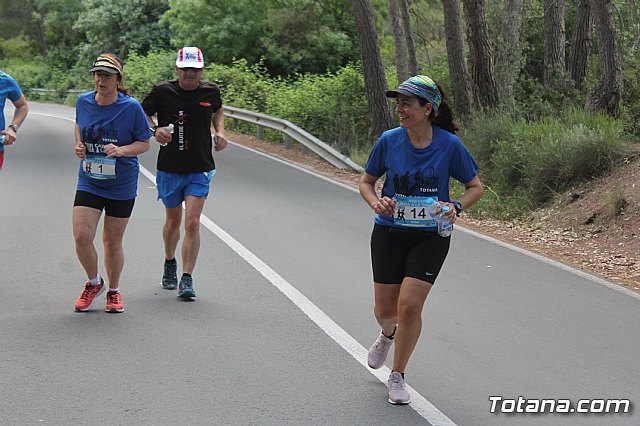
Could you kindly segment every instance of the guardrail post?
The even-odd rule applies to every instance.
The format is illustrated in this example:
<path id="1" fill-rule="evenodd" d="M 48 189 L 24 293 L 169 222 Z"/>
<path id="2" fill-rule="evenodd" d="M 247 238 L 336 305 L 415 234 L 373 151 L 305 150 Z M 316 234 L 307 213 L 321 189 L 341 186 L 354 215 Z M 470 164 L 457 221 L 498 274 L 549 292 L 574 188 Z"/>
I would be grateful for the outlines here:
<path id="1" fill-rule="evenodd" d="M 263 141 L 264 133 L 264 127 L 262 125 L 258 125 L 258 138 L 261 142 Z"/>
<path id="2" fill-rule="evenodd" d="M 290 149 L 292 148 L 292 139 L 289 135 L 285 135 L 285 148 Z"/>

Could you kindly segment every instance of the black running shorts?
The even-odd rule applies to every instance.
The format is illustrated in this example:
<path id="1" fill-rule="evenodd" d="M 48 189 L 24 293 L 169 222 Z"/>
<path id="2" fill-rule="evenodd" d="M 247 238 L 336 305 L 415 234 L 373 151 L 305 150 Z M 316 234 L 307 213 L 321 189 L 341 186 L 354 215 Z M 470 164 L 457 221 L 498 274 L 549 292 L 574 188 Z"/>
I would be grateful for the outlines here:
<path id="1" fill-rule="evenodd" d="M 101 211 L 104 210 L 106 215 L 118 218 L 130 218 L 135 202 L 135 198 L 127 200 L 115 200 L 104 198 L 89 192 L 77 190 L 73 206 L 82 206 L 97 209 Z"/>
<path id="2" fill-rule="evenodd" d="M 405 276 L 428 282 L 434 284 L 448 253 L 450 244 L 450 237 L 440 237 L 437 232 L 405 228 L 396 228 L 375 224 L 371 237 L 371 254 L 374 282 L 382 284 L 400 284 Z"/>

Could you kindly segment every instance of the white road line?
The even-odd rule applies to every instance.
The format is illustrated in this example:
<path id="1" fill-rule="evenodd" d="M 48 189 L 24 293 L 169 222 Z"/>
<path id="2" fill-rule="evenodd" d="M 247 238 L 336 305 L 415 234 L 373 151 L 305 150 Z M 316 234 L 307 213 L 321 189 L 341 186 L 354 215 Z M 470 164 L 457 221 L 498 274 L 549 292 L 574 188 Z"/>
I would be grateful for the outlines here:
<path id="1" fill-rule="evenodd" d="M 620 285 L 608 281 L 590 274 L 536 253 L 531 252 L 521 248 L 465 228 L 462 228 L 463 231 L 478 238 L 480 238 L 492 243 L 518 252 L 526 255 L 540 261 L 551 265 L 589 280 L 595 283 L 599 284 L 626 295 L 640 300 L 640 294 Z"/>
<path id="2" fill-rule="evenodd" d="M 45 117 L 54 118 L 60 119 L 72 122 L 73 123 L 75 123 L 75 119 L 74 119 L 67 117 L 49 114 L 46 114 L 34 112 L 29 111 L 29 115 L 36 115 Z"/>
<path id="3" fill-rule="evenodd" d="M 386 384 L 390 371 L 386 366 L 378 370 L 370 370 L 366 362 L 368 350 L 360 344 L 312 302 L 301 293 L 270 267 L 225 231 L 204 215 L 201 215 L 201 223 L 235 252 L 279 290 L 330 337 L 362 365 L 381 381 Z M 435 426 L 455 426 L 456 424 L 419 393 L 411 387 L 407 386 L 411 396 L 411 407 L 431 424 Z M 141 173 L 155 184 L 155 176 L 141 165 Z"/>
<path id="4" fill-rule="evenodd" d="M 616 291 L 640 300 L 640 294 L 622 286 L 603 279 L 541 255 L 482 234 L 466 228 L 462 225 L 457 225 L 459 230 L 473 236 L 489 242 L 515 251 L 579 276 Z M 326 177 L 322 175 L 299 166 L 262 152 L 239 144 L 231 142 L 234 145 L 257 154 L 271 159 L 275 161 L 289 166 L 306 173 L 357 193 L 359 192 L 357 189 L 345 184 Z"/>

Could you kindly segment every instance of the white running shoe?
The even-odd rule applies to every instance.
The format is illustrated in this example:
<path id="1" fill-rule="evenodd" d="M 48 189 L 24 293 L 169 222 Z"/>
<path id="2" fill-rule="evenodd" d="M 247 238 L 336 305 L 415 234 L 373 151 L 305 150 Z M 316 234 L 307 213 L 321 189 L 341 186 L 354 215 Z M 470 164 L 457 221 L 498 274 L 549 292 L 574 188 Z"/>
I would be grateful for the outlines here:
<path id="1" fill-rule="evenodd" d="M 406 388 L 406 383 L 400 372 L 392 372 L 388 380 L 388 399 L 389 403 L 396 405 L 405 405 L 410 403 L 410 397 L 409 393 Z"/>
<path id="2" fill-rule="evenodd" d="M 382 367 L 387 358 L 390 349 L 392 344 L 393 344 L 393 340 L 388 338 L 381 332 L 379 336 L 370 349 L 368 353 L 368 364 L 370 368 L 374 369 L 378 369 Z"/>

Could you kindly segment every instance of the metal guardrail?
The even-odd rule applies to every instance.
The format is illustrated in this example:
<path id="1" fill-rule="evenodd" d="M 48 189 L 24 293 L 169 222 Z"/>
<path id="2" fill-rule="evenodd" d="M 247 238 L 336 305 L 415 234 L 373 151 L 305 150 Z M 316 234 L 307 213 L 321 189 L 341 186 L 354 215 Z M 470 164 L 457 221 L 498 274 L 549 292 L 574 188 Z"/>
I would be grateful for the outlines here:
<path id="1" fill-rule="evenodd" d="M 45 93 L 49 93 L 56 92 L 58 91 L 52 89 L 36 88 L 29 88 L 24 90 L 34 92 L 40 95 Z M 89 90 L 70 89 L 65 91 L 67 94 L 78 93 L 83 93 Z"/>
<path id="2" fill-rule="evenodd" d="M 255 124 L 259 126 L 259 134 L 260 140 L 262 135 L 262 128 L 266 127 L 271 129 L 280 131 L 290 138 L 295 140 L 334 166 L 341 169 L 350 168 L 360 172 L 365 171 L 362 167 L 324 142 L 292 123 L 286 120 L 226 105 L 224 105 L 224 111 L 226 116 Z"/>
<path id="3" fill-rule="evenodd" d="M 286 120 L 264 114 L 225 105 L 224 110 L 226 116 L 258 125 L 259 138 L 262 140 L 263 130 L 264 127 L 280 131 L 285 134 L 288 140 L 290 138 L 295 140 L 334 166 L 340 169 L 344 169 L 349 168 L 361 172 L 365 171 L 362 167 L 324 142 L 292 123 Z M 51 92 L 55 90 L 39 88 L 32 88 L 31 90 L 39 94 Z M 68 90 L 67 93 L 82 93 L 82 90 Z"/>

